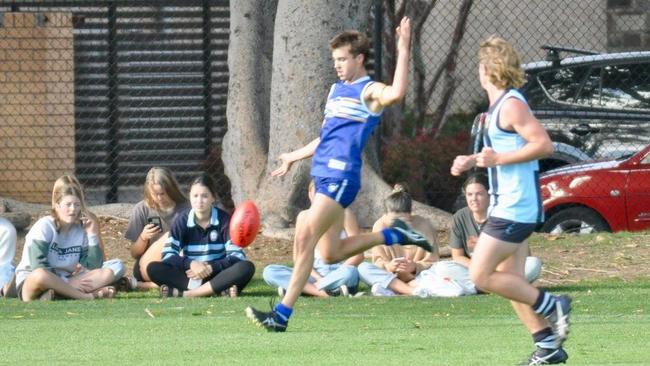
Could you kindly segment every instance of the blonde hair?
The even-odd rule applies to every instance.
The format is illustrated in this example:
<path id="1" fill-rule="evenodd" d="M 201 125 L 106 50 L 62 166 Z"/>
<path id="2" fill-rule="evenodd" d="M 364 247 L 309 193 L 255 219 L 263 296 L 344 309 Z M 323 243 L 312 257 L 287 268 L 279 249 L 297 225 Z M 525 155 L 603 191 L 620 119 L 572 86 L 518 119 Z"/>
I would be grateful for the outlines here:
<path id="1" fill-rule="evenodd" d="M 506 89 L 512 87 L 517 88 L 524 84 L 525 79 L 520 57 L 511 44 L 500 37 L 492 36 L 480 44 L 479 57 L 479 62 L 487 67 L 487 75 L 490 82 L 500 89 Z"/>
<path id="2" fill-rule="evenodd" d="M 145 181 L 144 188 L 145 203 L 146 203 L 148 207 L 156 209 L 161 209 L 156 202 L 153 195 L 152 190 L 153 185 L 159 185 L 164 189 L 167 194 L 175 203 L 177 205 L 187 202 L 187 198 L 181 191 L 177 181 L 169 169 L 162 167 L 152 167 L 147 174 Z"/>
<path id="3" fill-rule="evenodd" d="M 61 228 L 60 224 L 61 220 L 58 216 L 56 209 L 56 205 L 59 204 L 63 197 L 69 195 L 75 196 L 79 199 L 81 207 L 81 213 L 86 212 L 85 201 L 82 186 L 76 177 L 72 175 L 63 175 L 54 182 L 52 193 L 52 206 L 51 210 L 57 230 Z"/>

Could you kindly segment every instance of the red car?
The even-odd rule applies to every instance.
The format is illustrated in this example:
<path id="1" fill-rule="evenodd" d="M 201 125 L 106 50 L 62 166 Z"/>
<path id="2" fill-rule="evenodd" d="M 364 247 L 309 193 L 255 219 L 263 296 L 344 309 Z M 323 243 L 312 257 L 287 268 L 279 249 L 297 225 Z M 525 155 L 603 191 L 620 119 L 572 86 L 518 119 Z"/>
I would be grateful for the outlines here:
<path id="1" fill-rule="evenodd" d="M 620 159 L 568 165 L 542 174 L 540 180 L 543 203 L 546 220 L 540 229 L 544 232 L 559 233 L 567 232 L 586 233 L 601 231 L 636 231 L 650 228 L 650 145 L 630 157 Z"/>

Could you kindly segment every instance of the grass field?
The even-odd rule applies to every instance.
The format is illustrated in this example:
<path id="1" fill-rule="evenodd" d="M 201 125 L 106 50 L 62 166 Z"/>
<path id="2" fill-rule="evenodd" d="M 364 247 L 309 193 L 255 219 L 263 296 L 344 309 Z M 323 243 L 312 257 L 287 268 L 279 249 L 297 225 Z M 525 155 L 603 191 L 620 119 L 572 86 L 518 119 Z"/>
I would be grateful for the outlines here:
<path id="1" fill-rule="evenodd" d="M 220 298 L 198 299 L 159 299 L 152 293 L 121 294 L 117 299 L 92 302 L 66 301 L 21 303 L 14 299 L 0 299 L 0 364 L 110 364 L 293 365 L 515 365 L 533 350 L 530 337 L 515 317 L 508 303 L 496 296 L 485 295 L 446 299 L 392 298 L 339 298 L 323 299 L 301 298 L 286 334 L 270 334 L 246 321 L 243 310 L 248 304 L 266 308 L 273 292 L 256 277 L 244 296 L 236 299 Z M 649 365 L 647 339 L 650 334 L 650 281 L 640 280 L 629 282 L 606 280 L 552 288 L 554 292 L 569 293 L 574 299 L 572 335 L 565 345 L 571 365 Z"/>

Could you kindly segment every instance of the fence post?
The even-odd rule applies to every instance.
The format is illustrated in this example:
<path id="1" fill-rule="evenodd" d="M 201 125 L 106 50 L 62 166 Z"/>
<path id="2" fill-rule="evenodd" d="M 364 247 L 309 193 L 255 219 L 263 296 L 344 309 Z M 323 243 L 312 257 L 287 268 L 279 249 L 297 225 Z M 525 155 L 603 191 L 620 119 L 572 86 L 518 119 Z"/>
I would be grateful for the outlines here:
<path id="1" fill-rule="evenodd" d="M 210 32 L 211 28 L 210 23 L 210 7 L 209 0 L 203 0 L 203 42 L 202 46 L 203 50 L 203 106 L 205 153 L 207 159 L 210 155 L 210 151 L 212 143 L 212 105 L 211 107 L 212 86 L 211 63 L 210 59 L 211 55 L 210 44 Z"/>
<path id="2" fill-rule="evenodd" d="M 116 20 L 117 14 L 115 2 L 110 2 L 108 6 L 108 91 L 108 137 L 106 161 L 108 169 L 108 175 L 107 182 L 109 187 L 105 197 L 106 203 L 113 203 L 118 202 L 118 180 L 119 176 L 118 163 L 119 150 L 118 139 L 118 125 L 119 121 L 118 116 L 119 111 L 117 93 L 118 80 L 117 59 L 116 30 L 117 24 Z"/>

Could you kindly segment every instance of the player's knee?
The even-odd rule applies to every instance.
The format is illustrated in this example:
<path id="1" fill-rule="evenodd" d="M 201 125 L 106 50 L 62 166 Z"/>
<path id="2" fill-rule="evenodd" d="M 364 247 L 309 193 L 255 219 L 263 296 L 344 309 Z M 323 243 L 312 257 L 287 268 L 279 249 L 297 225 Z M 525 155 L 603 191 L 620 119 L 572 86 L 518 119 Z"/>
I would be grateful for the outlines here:
<path id="1" fill-rule="evenodd" d="M 296 218 L 296 227 L 304 225 L 306 220 L 308 210 L 304 210 L 300 212 L 299 212 Z"/>
<path id="2" fill-rule="evenodd" d="M 487 289 L 488 275 L 486 272 L 480 270 L 480 269 L 473 266 L 470 266 L 469 271 L 470 278 L 477 288 L 486 289 Z"/>
<path id="3" fill-rule="evenodd" d="M 305 225 L 301 225 L 296 227 L 294 248 L 298 250 L 303 250 L 307 249 L 311 247 L 311 250 L 313 250 L 313 245 L 311 244 L 314 240 L 313 239 L 313 231 L 309 226 Z"/>

